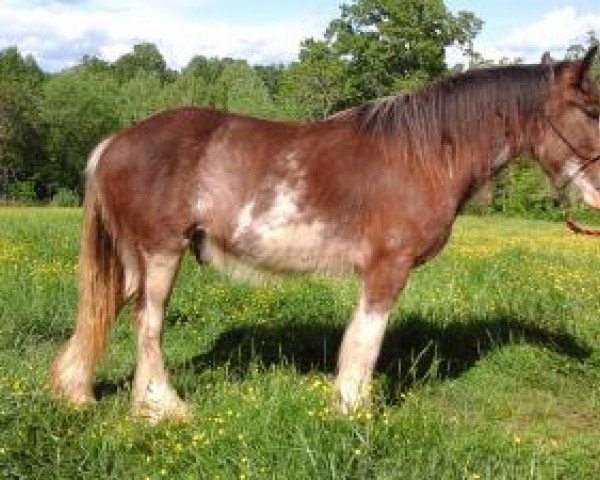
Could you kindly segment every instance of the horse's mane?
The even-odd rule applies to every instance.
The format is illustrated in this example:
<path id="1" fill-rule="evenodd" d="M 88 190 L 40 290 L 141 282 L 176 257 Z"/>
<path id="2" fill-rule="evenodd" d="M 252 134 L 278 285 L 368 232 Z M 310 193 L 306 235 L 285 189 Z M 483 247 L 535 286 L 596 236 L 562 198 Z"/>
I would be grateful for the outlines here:
<path id="1" fill-rule="evenodd" d="M 544 100 L 548 85 L 549 68 L 542 65 L 513 65 L 483 69 L 478 69 L 442 79 L 426 86 L 417 92 L 378 99 L 336 114 L 330 118 L 350 121 L 359 132 L 377 135 L 395 142 L 404 150 L 406 156 L 422 158 L 448 157 L 446 150 L 449 148 L 454 159 L 467 149 L 472 153 L 484 153 L 505 138 L 495 138 L 491 129 L 505 135 L 507 131 L 520 132 L 531 118 L 543 114 Z M 559 63 L 553 68 L 560 69 L 564 65 Z"/>

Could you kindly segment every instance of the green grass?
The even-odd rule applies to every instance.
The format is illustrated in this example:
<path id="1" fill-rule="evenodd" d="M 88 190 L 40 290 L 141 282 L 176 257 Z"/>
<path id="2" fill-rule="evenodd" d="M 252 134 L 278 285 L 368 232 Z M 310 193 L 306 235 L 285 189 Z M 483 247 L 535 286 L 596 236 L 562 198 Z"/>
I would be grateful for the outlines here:
<path id="1" fill-rule="evenodd" d="M 393 314 L 375 379 L 374 407 L 346 419 L 332 412 L 332 387 L 336 350 L 357 296 L 357 281 L 295 280 L 278 287 L 256 288 L 228 282 L 210 269 L 199 269 L 187 258 L 166 316 L 165 350 L 173 384 L 192 406 L 195 416 L 189 424 L 146 426 L 129 415 L 129 391 L 135 353 L 128 311 L 116 323 L 107 357 L 100 367 L 95 388 L 100 401 L 94 409 L 73 412 L 51 399 L 46 383 L 49 362 L 73 325 L 76 300 L 75 276 L 80 210 L 0 208 L 0 478 L 98 478 L 343 479 L 596 479 L 600 477 L 600 275 L 600 243 L 597 239 L 576 237 L 559 224 L 498 218 L 460 218 L 449 246 L 440 257 L 414 273 Z"/>

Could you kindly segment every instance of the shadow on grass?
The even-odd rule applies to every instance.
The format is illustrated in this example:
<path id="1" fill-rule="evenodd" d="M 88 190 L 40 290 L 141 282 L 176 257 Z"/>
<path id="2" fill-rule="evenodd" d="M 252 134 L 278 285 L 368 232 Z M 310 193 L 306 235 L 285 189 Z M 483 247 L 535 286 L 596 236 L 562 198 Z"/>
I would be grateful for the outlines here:
<path id="1" fill-rule="evenodd" d="M 489 352 L 505 345 L 523 343 L 542 346 L 577 360 L 583 360 L 591 354 L 591 349 L 567 333 L 550 331 L 529 322 L 508 317 L 485 319 L 474 317 L 445 326 L 435 325 L 417 315 L 413 315 L 392 325 L 388 328 L 377 365 L 376 372 L 385 374 L 384 392 L 389 402 L 393 403 L 400 393 L 431 379 L 442 380 L 459 376 Z M 284 325 L 250 325 L 233 328 L 221 334 L 208 352 L 193 357 L 171 369 L 174 376 L 179 372 L 195 373 L 216 366 L 227 364 L 230 372 L 243 379 L 252 363 L 267 367 L 282 364 L 292 365 L 295 370 L 301 373 L 315 372 L 334 373 L 336 366 L 336 356 L 344 331 L 344 326 L 313 323 L 308 324 L 291 322 Z M 98 397 L 110 395 L 124 388 L 131 379 L 131 375 L 114 382 L 104 380 L 96 384 L 95 391 Z"/>
<path id="2" fill-rule="evenodd" d="M 400 393 L 431 379 L 442 380 L 459 376 L 489 352 L 508 344 L 525 343 L 542 346 L 577 360 L 583 360 L 591 354 L 591 350 L 569 334 L 551 331 L 524 321 L 508 317 L 500 317 L 491 319 L 471 318 L 445 326 L 436 326 L 415 314 L 394 324 L 387 330 L 376 372 L 385 374 L 384 393 L 389 403 L 393 403 Z M 208 352 L 193 357 L 172 369 L 174 376 L 183 371 L 190 373 L 199 372 L 212 367 L 227 364 L 230 372 L 240 378 L 245 378 L 249 365 L 257 363 L 266 367 L 284 363 L 292 366 L 297 372 L 304 373 L 312 371 L 331 373 L 335 371 L 337 351 L 345 328 L 340 325 L 290 323 L 283 325 L 252 325 L 233 328 L 221 334 Z M 104 382 L 97 385 L 97 393 L 101 396 L 115 392 L 131 379 L 127 378 L 116 383 Z"/>

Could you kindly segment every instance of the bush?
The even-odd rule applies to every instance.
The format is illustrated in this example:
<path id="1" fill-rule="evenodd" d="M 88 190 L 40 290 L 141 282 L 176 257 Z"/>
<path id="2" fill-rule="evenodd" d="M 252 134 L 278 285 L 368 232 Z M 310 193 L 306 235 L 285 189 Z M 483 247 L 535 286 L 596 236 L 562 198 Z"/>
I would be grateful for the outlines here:
<path id="1" fill-rule="evenodd" d="M 35 192 L 34 185 L 32 181 L 17 181 L 9 186 L 9 199 L 13 202 L 20 204 L 32 204 L 36 202 L 37 197 Z"/>
<path id="2" fill-rule="evenodd" d="M 79 195 L 68 188 L 62 187 L 57 190 L 57 192 L 51 198 L 50 205 L 58 207 L 75 207 L 80 205 L 80 199 Z"/>

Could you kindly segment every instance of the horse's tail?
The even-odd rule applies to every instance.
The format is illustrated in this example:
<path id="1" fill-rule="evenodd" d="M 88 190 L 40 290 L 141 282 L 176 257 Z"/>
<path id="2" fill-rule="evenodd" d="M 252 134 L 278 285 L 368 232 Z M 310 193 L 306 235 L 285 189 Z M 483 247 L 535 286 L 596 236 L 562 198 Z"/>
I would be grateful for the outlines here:
<path id="1" fill-rule="evenodd" d="M 115 247 L 115 238 L 111 231 L 95 177 L 96 166 L 109 142 L 105 141 L 96 148 L 90 157 L 88 164 L 79 260 L 79 293 L 77 318 L 74 332 L 57 357 L 52 368 L 51 381 L 55 392 L 73 403 L 85 403 L 93 400 L 91 385 L 91 378 L 95 367 L 103 354 L 112 322 L 117 314 L 123 299 L 123 268 Z"/>

